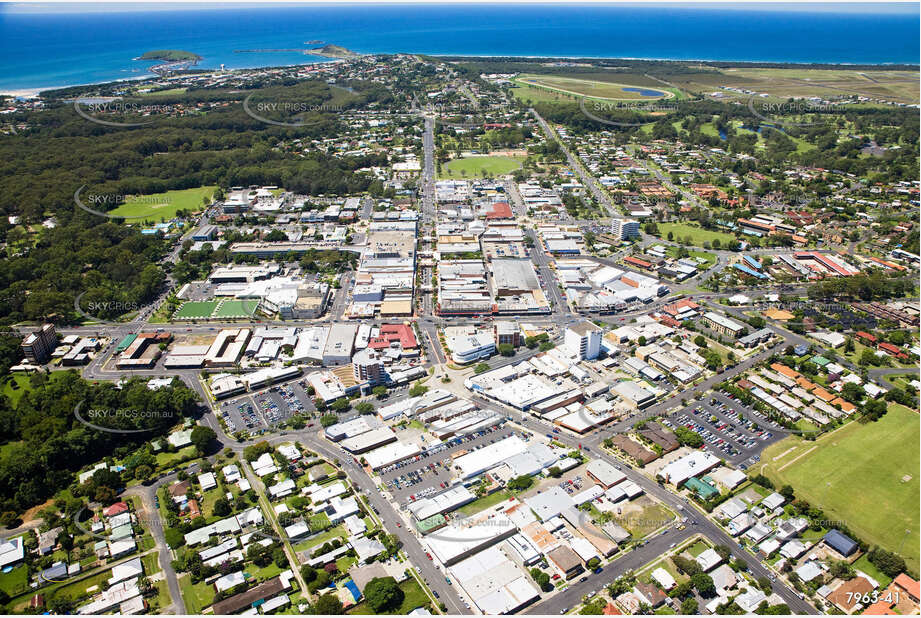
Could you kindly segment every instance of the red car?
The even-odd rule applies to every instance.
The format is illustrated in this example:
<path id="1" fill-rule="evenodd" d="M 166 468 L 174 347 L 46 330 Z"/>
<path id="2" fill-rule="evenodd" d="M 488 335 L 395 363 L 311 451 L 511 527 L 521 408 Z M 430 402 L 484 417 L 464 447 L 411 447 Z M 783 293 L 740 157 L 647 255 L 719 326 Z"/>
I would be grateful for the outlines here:
<path id="1" fill-rule="evenodd" d="M 433 559 L 430 553 L 426 552 L 426 555 L 430 561 L 433 560 Z"/>

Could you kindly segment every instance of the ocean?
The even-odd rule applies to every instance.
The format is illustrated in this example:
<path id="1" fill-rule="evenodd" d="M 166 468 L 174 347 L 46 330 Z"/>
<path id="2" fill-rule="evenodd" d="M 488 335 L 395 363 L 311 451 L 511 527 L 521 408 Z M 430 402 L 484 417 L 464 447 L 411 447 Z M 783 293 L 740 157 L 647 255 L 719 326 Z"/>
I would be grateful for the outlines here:
<path id="1" fill-rule="evenodd" d="M 242 49 L 304 49 L 307 41 L 319 40 L 363 53 L 409 53 L 484 56 L 582 57 L 868 64 L 919 63 L 919 4 L 848 4 L 818 5 L 628 5 L 416 4 L 304 5 L 83 13 L 27 12 L 29 5 L 0 5 L 0 93 L 149 76 L 148 68 L 158 63 L 131 60 L 152 49 L 181 49 L 202 55 L 201 68 L 245 68 L 313 63 L 319 59 L 294 52 L 234 53 Z"/>

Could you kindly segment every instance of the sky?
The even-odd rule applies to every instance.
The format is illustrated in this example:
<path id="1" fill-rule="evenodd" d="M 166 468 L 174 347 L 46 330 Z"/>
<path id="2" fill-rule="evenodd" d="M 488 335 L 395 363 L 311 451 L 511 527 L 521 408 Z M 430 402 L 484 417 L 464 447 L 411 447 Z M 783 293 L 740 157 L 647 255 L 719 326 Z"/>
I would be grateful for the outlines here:
<path id="1" fill-rule="evenodd" d="M 450 2 L 435 2 L 431 0 L 403 0 L 399 2 L 376 2 L 365 0 L 345 0 L 338 2 L 280 2 L 273 0 L 262 2 L 185 2 L 181 0 L 163 0 L 155 3 L 115 0 L 89 3 L 78 0 L 62 0 L 58 2 L 46 2 L 32 3 L 18 2 L 0 3 L 0 13 L 46 13 L 140 11 L 215 10 L 259 7 L 304 6 L 313 4 L 332 5 L 347 5 L 367 3 L 401 5 L 424 4 L 521 4 L 540 4 L 526 0 L 508 0 L 498 3 L 493 0 L 466 0 L 462 3 Z M 720 0 L 716 2 L 683 2 L 652 0 L 642 1 L 618 2 L 583 0 L 563 0 L 552 4 L 563 4 L 636 7 L 641 6 L 651 6 L 735 10 L 748 10 L 792 12 L 810 12 L 890 14 L 921 14 L 919 2 L 788 2 L 778 3 L 750 2 L 735 0 Z"/>

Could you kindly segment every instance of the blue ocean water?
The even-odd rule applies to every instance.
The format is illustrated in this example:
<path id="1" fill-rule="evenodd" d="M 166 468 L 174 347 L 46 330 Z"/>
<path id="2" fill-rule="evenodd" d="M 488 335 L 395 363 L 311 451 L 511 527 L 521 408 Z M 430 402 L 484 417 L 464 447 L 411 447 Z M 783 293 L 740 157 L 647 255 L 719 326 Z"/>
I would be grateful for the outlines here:
<path id="1" fill-rule="evenodd" d="M 896 5 L 750 5 L 740 8 L 724 5 L 523 5 L 519 4 L 307 5 L 84 13 L 28 12 L 28 5 L 0 5 L 0 91 L 80 84 L 145 76 L 152 63 L 131 60 L 152 49 L 183 49 L 203 56 L 202 68 L 239 68 L 310 63 L 318 59 L 295 52 L 233 53 L 238 49 L 303 49 L 309 40 L 320 40 L 365 53 L 409 52 L 430 54 L 601 57 L 883 64 L 919 62 L 919 4 Z"/>

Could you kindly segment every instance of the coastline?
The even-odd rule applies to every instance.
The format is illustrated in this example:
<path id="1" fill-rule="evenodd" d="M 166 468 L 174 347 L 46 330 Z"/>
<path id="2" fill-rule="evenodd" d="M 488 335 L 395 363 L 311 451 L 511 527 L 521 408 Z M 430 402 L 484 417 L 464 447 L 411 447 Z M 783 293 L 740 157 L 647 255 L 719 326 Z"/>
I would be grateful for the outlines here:
<path id="1" fill-rule="evenodd" d="M 836 63 L 817 61 L 743 60 L 686 58 L 666 58 L 611 56 L 511 55 L 439 53 L 428 53 L 399 51 L 397 52 L 357 52 L 356 58 L 363 56 L 410 54 L 414 54 L 439 58 L 461 58 L 473 60 L 493 59 L 502 60 L 525 60 L 571 62 L 582 60 L 592 61 L 605 60 L 698 63 L 729 63 L 758 65 L 769 64 L 783 64 L 796 65 L 804 68 L 817 65 L 827 66 L 831 65 L 843 68 L 858 67 L 876 67 L 883 69 L 888 67 L 912 65 L 906 62 L 840 62 Z M 121 81 L 135 81 L 161 77 L 154 72 L 141 75 L 82 83 L 49 85 L 37 87 L 4 89 L 0 86 L 0 96 L 7 96 L 33 98 L 43 91 L 82 86 L 90 86 Z M 325 62 L 349 60 L 351 57 L 324 56 L 320 54 L 304 54 L 308 58 L 318 58 L 300 63 L 284 64 L 268 64 L 252 67 L 238 67 L 224 69 L 229 72 L 241 70 L 255 70 L 298 66 Z M 917 64 L 913 70 L 921 70 L 921 64 Z M 217 72 L 221 69 L 210 69 Z"/>

